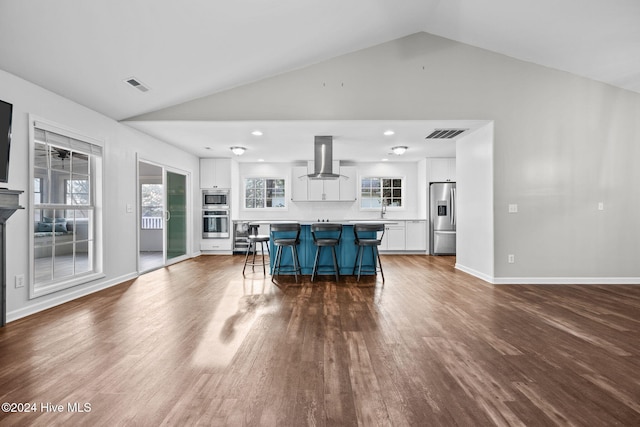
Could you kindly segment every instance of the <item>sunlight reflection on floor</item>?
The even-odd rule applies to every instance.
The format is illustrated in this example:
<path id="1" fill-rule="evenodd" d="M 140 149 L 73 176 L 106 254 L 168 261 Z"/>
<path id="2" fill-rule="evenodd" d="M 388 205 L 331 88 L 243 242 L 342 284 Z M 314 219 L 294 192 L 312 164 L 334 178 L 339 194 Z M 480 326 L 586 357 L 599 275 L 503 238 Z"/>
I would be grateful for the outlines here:
<path id="1" fill-rule="evenodd" d="M 196 366 L 205 367 L 224 367 L 230 363 L 257 318 L 262 315 L 273 311 L 275 307 L 272 303 L 276 289 L 267 277 L 258 280 L 248 279 L 232 281 L 228 284 L 224 294 L 194 354 L 192 361 Z"/>

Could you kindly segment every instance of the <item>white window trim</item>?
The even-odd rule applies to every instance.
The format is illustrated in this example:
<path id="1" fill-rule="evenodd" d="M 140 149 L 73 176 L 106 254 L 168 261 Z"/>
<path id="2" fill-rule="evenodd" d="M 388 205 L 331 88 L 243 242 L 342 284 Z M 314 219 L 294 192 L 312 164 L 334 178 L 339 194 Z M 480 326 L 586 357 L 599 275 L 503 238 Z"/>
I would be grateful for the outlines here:
<path id="1" fill-rule="evenodd" d="M 241 209 L 242 211 L 251 212 L 276 211 L 280 212 L 289 210 L 290 188 L 290 179 L 286 176 L 260 176 L 252 175 L 250 176 L 245 176 L 241 178 L 241 193 L 242 191 Z M 285 186 L 284 207 L 274 207 L 252 208 L 246 208 L 246 179 L 253 179 L 276 180 L 281 179 L 285 181 Z"/>
<path id="2" fill-rule="evenodd" d="M 35 145 L 35 127 L 47 130 L 102 147 L 101 161 L 96 166 L 94 188 L 94 240 L 95 244 L 94 271 L 83 274 L 79 274 L 69 279 L 40 285 L 36 289 L 33 274 L 35 266 L 34 256 L 35 248 L 33 237 L 35 231 L 33 221 L 35 208 L 33 202 L 34 193 L 33 184 L 29 184 L 28 198 L 29 196 L 28 213 L 30 219 L 28 223 L 29 241 L 29 299 L 36 298 L 106 277 L 103 271 L 103 230 L 102 217 L 104 186 L 104 179 L 103 175 L 105 158 L 105 145 L 104 141 L 88 136 L 78 131 L 41 118 L 35 115 L 29 114 L 28 124 L 29 150 L 29 182 L 33 183 L 35 163 L 34 159 Z"/>
<path id="3" fill-rule="evenodd" d="M 358 178 L 357 197 L 359 210 L 369 212 L 377 212 L 382 209 L 379 207 L 374 207 L 370 208 L 366 207 L 362 207 L 362 180 L 368 178 L 391 179 L 401 179 L 402 183 L 402 206 L 386 206 L 386 211 L 405 211 L 407 202 L 406 197 L 406 176 L 395 176 L 397 175 L 389 176 L 368 174 L 366 175 L 360 175 Z"/>

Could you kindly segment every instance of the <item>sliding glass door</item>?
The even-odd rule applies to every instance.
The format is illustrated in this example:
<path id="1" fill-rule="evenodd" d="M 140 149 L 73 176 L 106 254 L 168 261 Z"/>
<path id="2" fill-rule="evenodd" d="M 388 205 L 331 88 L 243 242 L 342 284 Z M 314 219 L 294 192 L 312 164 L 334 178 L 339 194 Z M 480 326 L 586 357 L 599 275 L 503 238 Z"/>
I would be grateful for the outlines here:
<path id="1" fill-rule="evenodd" d="M 187 253 L 187 179 L 186 175 L 170 171 L 166 171 L 166 210 L 165 215 L 166 229 L 166 264 L 178 261 L 181 257 L 185 257 Z"/>

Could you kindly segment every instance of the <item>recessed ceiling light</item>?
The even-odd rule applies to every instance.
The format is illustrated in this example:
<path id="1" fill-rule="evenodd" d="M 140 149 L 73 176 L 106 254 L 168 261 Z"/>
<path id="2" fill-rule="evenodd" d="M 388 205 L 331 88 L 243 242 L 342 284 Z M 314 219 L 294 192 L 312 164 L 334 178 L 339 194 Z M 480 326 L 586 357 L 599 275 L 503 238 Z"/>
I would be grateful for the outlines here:
<path id="1" fill-rule="evenodd" d="M 385 136 L 390 136 L 395 134 L 396 133 L 392 130 L 386 130 L 384 133 Z"/>
<path id="2" fill-rule="evenodd" d="M 262 136 L 263 134 L 263 132 L 259 130 L 255 130 L 251 132 L 252 135 L 257 136 Z"/>
<path id="3" fill-rule="evenodd" d="M 258 162 L 264 162 L 264 159 L 258 159 Z"/>
<path id="4" fill-rule="evenodd" d="M 384 158 L 380 160 L 384 161 L 388 161 L 388 159 L 386 158 Z"/>

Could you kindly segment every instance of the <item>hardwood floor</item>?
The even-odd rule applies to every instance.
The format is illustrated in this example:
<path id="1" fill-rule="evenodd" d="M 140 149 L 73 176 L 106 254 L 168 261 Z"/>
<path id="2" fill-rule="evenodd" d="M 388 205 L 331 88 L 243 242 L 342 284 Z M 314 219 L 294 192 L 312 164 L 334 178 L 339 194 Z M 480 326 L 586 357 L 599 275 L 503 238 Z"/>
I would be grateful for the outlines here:
<path id="1" fill-rule="evenodd" d="M 517 425 L 640 426 L 640 286 L 493 286 L 453 269 L 453 257 L 383 256 L 386 282 L 370 277 L 358 283 L 351 279 L 335 284 L 328 275 L 311 284 L 308 277 L 299 285 L 288 279 L 275 285 L 260 272 L 242 279 L 243 256 L 203 256 L 145 274 L 137 279 L 12 323 L 0 330 L 0 402 L 35 403 L 35 413 L 0 413 L 0 426 L 51 425 L 277 425 L 281 426 L 322 425 L 464 426 Z M 80 409 L 88 402 L 90 411 L 72 413 L 67 406 L 77 404 Z"/>

